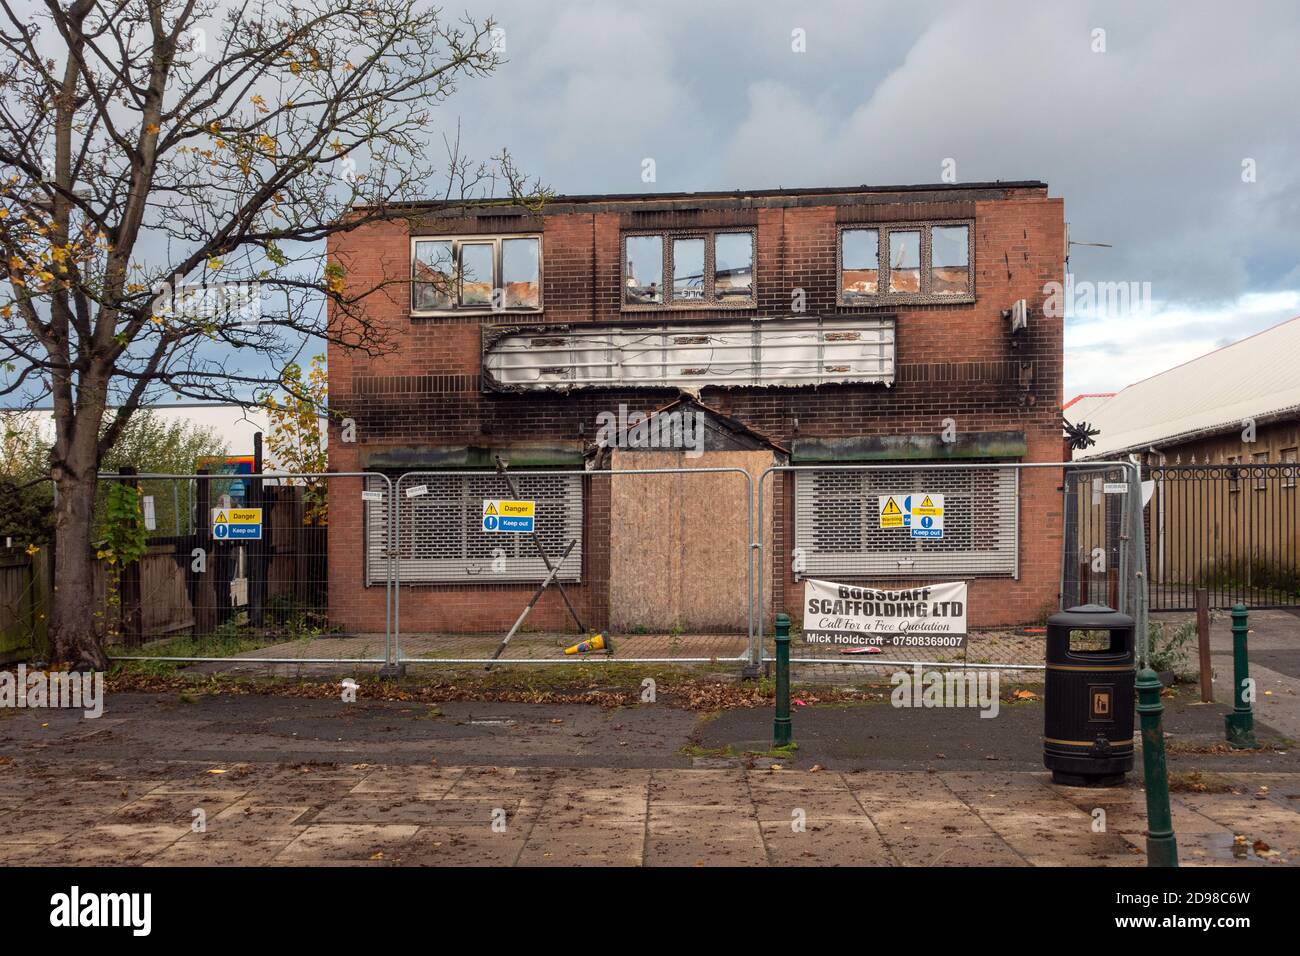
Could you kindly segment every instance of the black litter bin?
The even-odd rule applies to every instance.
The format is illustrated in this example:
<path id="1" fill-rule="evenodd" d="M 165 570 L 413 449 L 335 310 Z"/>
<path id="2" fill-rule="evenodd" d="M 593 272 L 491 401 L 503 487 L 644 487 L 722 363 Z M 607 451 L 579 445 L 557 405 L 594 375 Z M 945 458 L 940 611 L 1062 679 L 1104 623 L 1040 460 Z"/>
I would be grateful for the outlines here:
<path id="1" fill-rule="evenodd" d="M 1076 786 L 1111 786 L 1121 782 L 1134 763 L 1135 619 L 1102 605 L 1088 604 L 1054 614 L 1048 619 L 1047 630 L 1044 736 L 1044 763 L 1055 783 Z"/>

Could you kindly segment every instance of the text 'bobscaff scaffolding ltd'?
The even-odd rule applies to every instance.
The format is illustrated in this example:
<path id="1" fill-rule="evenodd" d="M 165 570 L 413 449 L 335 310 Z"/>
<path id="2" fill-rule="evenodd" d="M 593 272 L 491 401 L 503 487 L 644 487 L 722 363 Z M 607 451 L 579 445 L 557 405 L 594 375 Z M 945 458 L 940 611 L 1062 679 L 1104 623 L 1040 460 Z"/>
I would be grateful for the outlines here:
<path id="1" fill-rule="evenodd" d="M 965 582 L 942 583 L 909 589 L 887 590 L 847 585 L 813 579 L 805 579 L 803 638 L 807 644 L 855 647 L 965 647 L 966 637 L 967 586 Z"/>

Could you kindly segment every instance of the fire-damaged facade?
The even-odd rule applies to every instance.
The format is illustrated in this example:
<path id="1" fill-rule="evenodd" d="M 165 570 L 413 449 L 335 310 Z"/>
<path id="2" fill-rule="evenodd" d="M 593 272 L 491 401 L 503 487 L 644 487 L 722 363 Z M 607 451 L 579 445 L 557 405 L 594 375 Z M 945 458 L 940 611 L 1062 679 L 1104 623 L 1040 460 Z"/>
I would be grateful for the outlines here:
<path id="1" fill-rule="evenodd" d="M 966 579 L 973 627 L 1036 620 L 1058 603 L 1061 537 L 1060 471 L 956 468 L 954 464 L 1061 460 L 1062 319 L 1044 314 L 1045 286 L 1065 277 L 1064 205 L 1040 181 L 979 184 L 557 197 L 538 211 L 491 202 L 413 204 L 403 219 L 370 225 L 331 239 L 329 258 L 342 269 L 352 293 L 378 286 L 363 307 L 395 348 L 378 357 L 330 346 L 330 470 L 417 474 L 398 488 L 397 561 L 403 632 L 492 631 L 508 628 L 548 570 L 534 543 L 552 557 L 571 547 L 557 577 L 591 628 L 743 632 L 752 535 L 761 525 L 765 612 L 799 614 L 804 577 L 893 586 Z M 350 630 L 383 630 L 389 534 L 387 510 L 350 500 L 330 502 L 331 620 Z M 944 539 L 917 545 L 878 533 L 874 496 L 898 490 L 886 472 L 834 471 L 768 475 L 752 515 L 745 476 L 758 480 L 770 465 L 852 465 L 924 464 L 925 489 L 947 496 L 950 516 Z M 493 466 L 505 459 L 522 498 L 536 502 L 536 542 L 484 530 L 483 501 L 510 497 Z M 529 620 L 532 627 L 564 629 L 571 623 L 559 595 L 547 590 Z M 698 475 L 616 475 L 663 467 L 700 470 Z"/>

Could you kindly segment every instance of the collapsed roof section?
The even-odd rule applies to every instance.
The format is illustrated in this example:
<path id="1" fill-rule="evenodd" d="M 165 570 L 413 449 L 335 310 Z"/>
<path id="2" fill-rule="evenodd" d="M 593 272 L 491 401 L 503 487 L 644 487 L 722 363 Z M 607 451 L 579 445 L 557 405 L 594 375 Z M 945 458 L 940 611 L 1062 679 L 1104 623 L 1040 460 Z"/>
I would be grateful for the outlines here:
<path id="1" fill-rule="evenodd" d="M 889 313 L 731 320 L 712 322 L 601 323 L 542 326 L 490 326 L 483 329 L 482 379 L 484 391 L 557 392 L 593 388 L 679 388 L 692 393 L 703 387 L 799 387 L 844 383 L 894 383 L 895 316 Z"/>

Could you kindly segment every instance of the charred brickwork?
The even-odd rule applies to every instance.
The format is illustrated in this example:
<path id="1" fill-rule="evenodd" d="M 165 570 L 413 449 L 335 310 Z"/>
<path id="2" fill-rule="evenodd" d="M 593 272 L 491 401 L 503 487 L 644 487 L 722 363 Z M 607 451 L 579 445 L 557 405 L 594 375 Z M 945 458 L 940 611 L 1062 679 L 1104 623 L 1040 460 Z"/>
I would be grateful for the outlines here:
<path id="1" fill-rule="evenodd" d="M 356 442 L 342 443 L 337 420 L 331 423 L 330 464 L 334 471 L 488 461 L 494 453 L 538 465 L 571 465 L 593 438 L 598 414 L 626 405 L 648 412 L 673 400 L 676 389 L 630 389 L 510 394 L 482 387 L 483 326 L 700 321 L 789 316 L 799 297 L 808 315 L 892 314 L 896 320 L 894 383 L 790 388 L 704 386 L 701 401 L 793 450 L 795 462 L 826 459 L 826 449 L 902 447 L 923 448 L 953 420 L 968 460 L 1058 461 L 1061 457 L 1062 319 L 1043 314 L 1045 283 L 1063 281 L 1065 246 L 1063 204 L 1040 183 L 993 184 L 628 197 L 561 197 L 536 214 L 494 206 L 412 206 L 405 218 L 332 238 L 328 256 L 344 269 L 352 291 L 390 283 L 366 300 L 367 313 L 389 332 L 397 348 L 377 358 L 330 348 L 330 402 L 335 414 L 355 420 Z M 839 305 L 839 229 L 846 224 L 941 223 L 973 223 L 973 303 Z M 754 230 L 754 307 L 635 311 L 622 308 L 622 235 L 630 231 L 732 227 Z M 412 316 L 408 286 L 412 236 L 541 234 L 543 310 L 533 314 Z M 976 625 L 1034 620 L 1057 601 L 1061 535 L 1060 473 L 1049 468 L 1021 478 L 1020 576 L 972 580 L 971 617 Z M 483 586 L 441 584 L 403 588 L 403 629 L 481 630 L 507 627 L 532 590 L 531 584 L 497 585 L 489 602 Z M 350 629 L 382 629 L 383 589 L 364 587 L 360 517 L 341 513 L 359 503 L 331 502 L 330 593 L 335 620 Z M 585 506 L 584 581 L 570 589 L 597 625 L 607 610 L 607 546 L 600 524 L 608 515 L 608 486 L 594 480 Z M 788 554 L 793 504 L 787 482 L 778 482 L 768 615 L 798 602 Z M 534 626 L 563 627 L 566 616 L 558 595 L 547 594 L 532 615 Z M 1029 304 L 1029 327 L 1013 341 L 1004 311 L 1021 298 Z"/>

